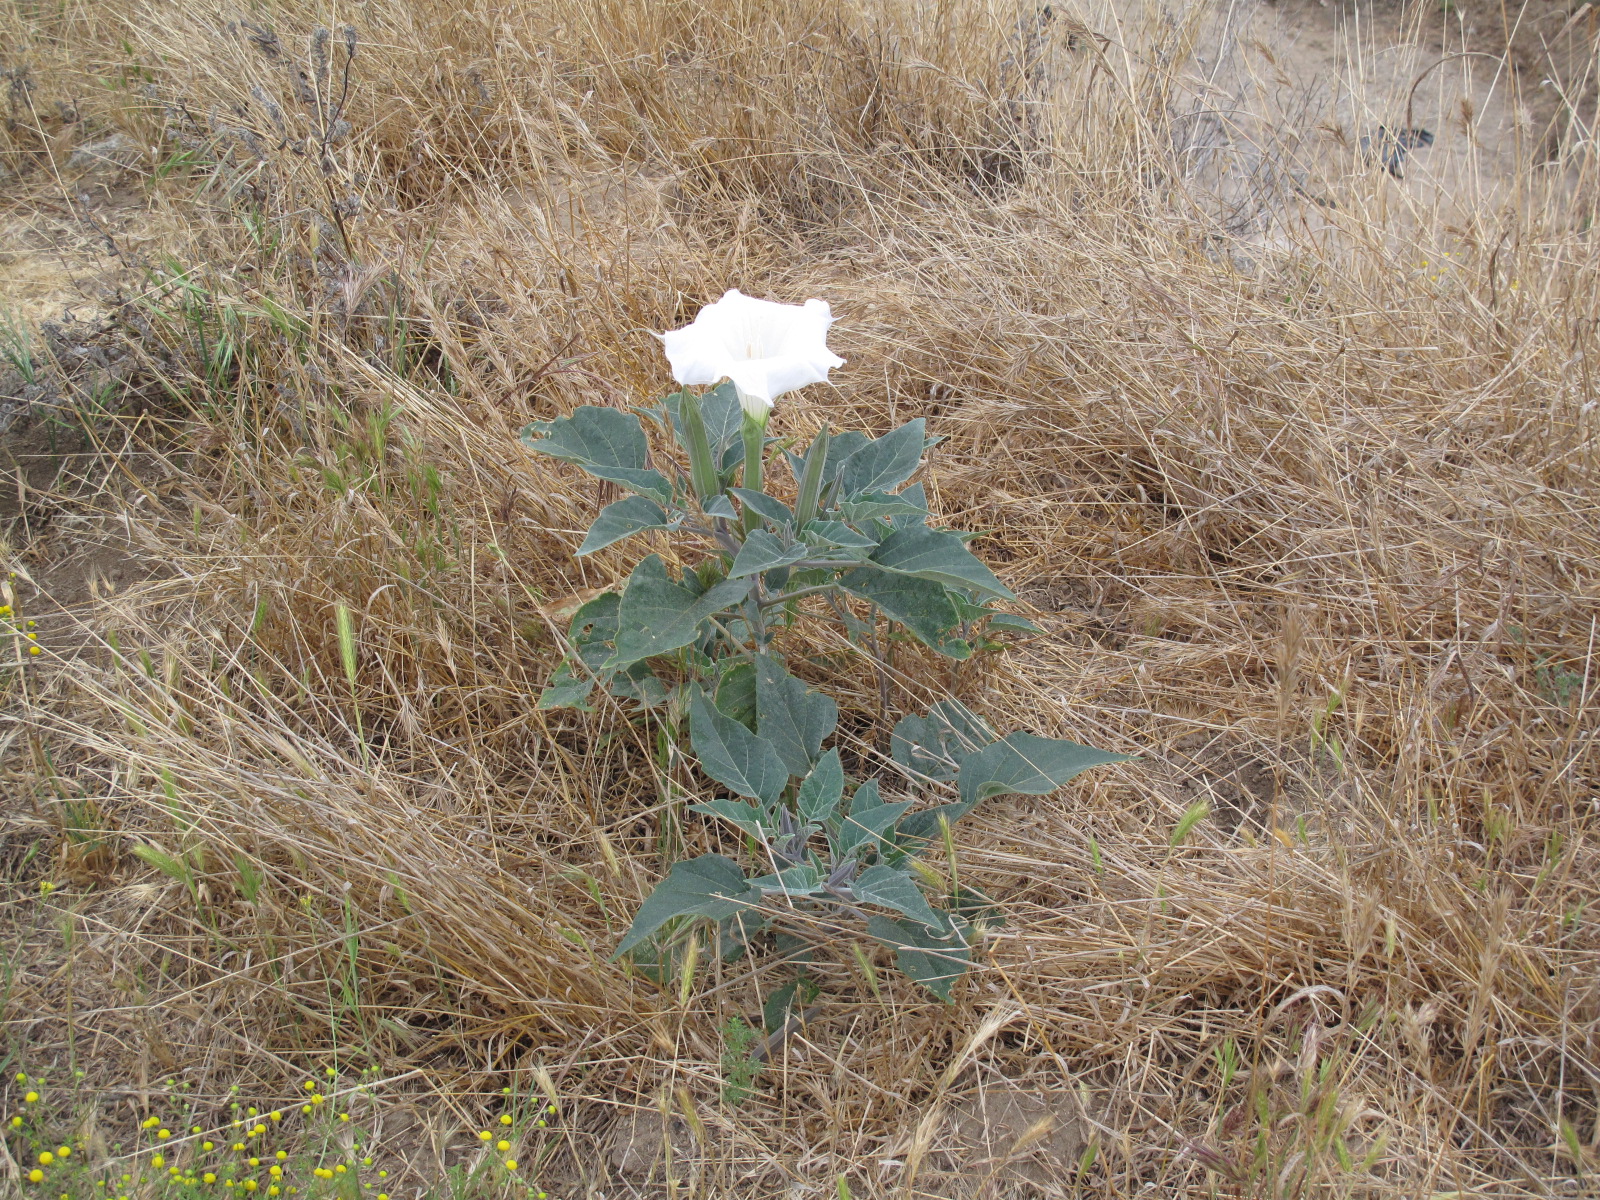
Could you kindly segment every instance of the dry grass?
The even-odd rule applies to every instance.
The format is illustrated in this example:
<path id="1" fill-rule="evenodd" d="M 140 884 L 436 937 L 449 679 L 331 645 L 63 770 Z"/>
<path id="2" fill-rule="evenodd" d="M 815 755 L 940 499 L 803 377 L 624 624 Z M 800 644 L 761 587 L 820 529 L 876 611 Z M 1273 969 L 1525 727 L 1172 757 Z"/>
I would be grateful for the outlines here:
<path id="1" fill-rule="evenodd" d="M 1496 192 L 1398 185 L 1360 160 L 1357 124 L 1322 130 L 1228 120 L 1212 129 L 1236 158 L 1193 167 L 1194 49 L 1217 42 L 1217 17 L 962 3 L 602 3 L 284 2 L 244 23 L 239 7 L 107 0 L 48 14 L 17 2 L 0 22 L 35 63 L 36 90 L 1 151 L 24 164 L 53 145 L 40 111 L 51 87 L 145 147 L 146 194 L 168 244 L 115 314 L 167 399 L 97 429 L 111 465 L 99 494 L 158 572 L 77 612 L 79 653 L 14 676 L 9 720 L 12 847 L 45 840 L 6 883 L 17 974 L 5 999 L 8 1048 L 35 1066 L 88 1056 L 104 1080 L 180 1071 L 206 1096 L 239 1081 L 268 1096 L 332 1056 L 414 1078 L 391 1090 L 390 1135 L 426 1178 L 453 1116 L 545 1068 L 572 1115 L 549 1175 L 566 1195 L 678 1194 L 827 1196 L 954 1195 L 984 1175 L 941 1116 L 981 1092 L 1080 1096 L 1094 1154 L 989 1187 L 1035 1194 L 1308 1196 L 1551 1195 L 1600 1172 L 1600 1035 L 1595 638 L 1600 575 L 1593 351 L 1600 296 L 1588 211 L 1592 167 L 1524 169 Z M 1047 636 L 973 664 L 901 660 L 896 712 L 954 693 L 995 720 L 1141 755 L 1047 799 L 994 802 L 963 832 L 961 871 L 1011 912 L 952 1007 L 836 956 L 818 1014 L 736 1112 L 719 1107 L 721 1028 L 760 1007 L 763 963 L 710 969 L 684 1001 L 606 959 L 670 852 L 712 848 L 723 835 L 682 810 L 703 785 L 622 712 L 543 714 L 531 702 L 559 655 L 559 605 L 627 569 L 623 553 L 570 557 L 600 498 L 578 475 L 520 450 L 516 427 L 583 402 L 638 403 L 668 384 L 653 338 L 726 287 L 833 302 L 846 370 L 777 413 L 781 430 L 931 418 L 930 495 L 1047 626 Z M 625 1176 L 613 1143 L 665 1108 L 690 1128 L 656 1176 Z M 890 721 L 849 660 L 824 661 L 863 752 L 882 745 Z M 1296 109 L 1242 34 L 1226 45 L 1236 96 Z M 128 853 L 135 841 L 189 856 L 192 888 Z M 345 683 L 334 606 L 356 612 L 358 686 Z M 149 81 L 92 93 L 87 82 L 136 65 Z M 1200 800 L 1212 813 L 1179 848 L 1170 830 Z M 113 469 L 125 437 L 142 450 L 138 471 Z M 357 22 L 347 89 L 341 21 Z M 319 79 L 316 25 L 335 28 Z M 266 872 L 253 902 L 239 862 Z M 1380 118 L 1404 98 L 1362 96 Z M 41 870 L 64 889 L 36 900 Z"/>

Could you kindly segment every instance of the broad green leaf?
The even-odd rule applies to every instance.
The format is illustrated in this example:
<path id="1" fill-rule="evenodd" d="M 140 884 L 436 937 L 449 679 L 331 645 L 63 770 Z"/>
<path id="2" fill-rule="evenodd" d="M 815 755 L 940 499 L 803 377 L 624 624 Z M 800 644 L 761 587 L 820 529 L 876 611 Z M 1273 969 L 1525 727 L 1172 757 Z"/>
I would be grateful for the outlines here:
<path id="1" fill-rule="evenodd" d="M 830 749 L 818 761 L 799 789 L 796 806 L 802 824 L 821 824 L 831 819 L 842 797 L 845 778 L 838 749 Z"/>
<path id="2" fill-rule="evenodd" d="M 846 858 L 864 847 L 877 848 L 882 842 L 885 835 L 913 803 L 909 801 L 888 803 L 882 801 L 876 780 L 869 780 L 859 786 L 853 796 L 849 813 L 839 819 L 837 832 L 829 836 L 835 859 Z"/>
<path id="3" fill-rule="evenodd" d="M 940 816 L 953 823 L 982 801 L 1001 794 L 1043 795 L 1055 790 L 1080 772 L 1094 766 L 1127 760 L 1129 756 L 1094 749 L 1061 739 L 1046 738 L 1023 732 L 1014 732 L 962 760 L 957 774 L 959 801 L 915 813 L 901 822 L 900 833 L 911 838 L 931 838 L 938 833 Z"/>
<path id="4" fill-rule="evenodd" d="M 959 625 L 959 617 L 944 587 L 930 580 L 882 571 L 870 566 L 862 566 L 851 570 L 840 577 L 839 582 L 845 589 L 875 604 L 891 618 L 899 622 L 921 641 L 951 658 L 964 659 L 972 653 L 969 644 L 951 633 Z"/>
<path id="5" fill-rule="evenodd" d="M 609 676 L 607 680 L 608 689 L 616 698 L 634 701 L 650 708 L 659 708 L 668 701 L 669 693 L 665 684 L 649 667 L 647 663 L 641 661 L 632 664 Z"/>
<path id="6" fill-rule="evenodd" d="M 769 824 L 765 810 L 755 805 L 729 799 L 718 799 L 689 806 L 690 811 L 714 816 L 727 821 L 743 832 L 763 843 L 777 834 L 776 827 Z"/>
<path id="7" fill-rule="evenodd" d="M 619 956 L 630 951 L 674 918 L 689 916 L 721 921 L 752 908 L 759 903 L 759 894 L 751 888 L 738 865 L 726 857 L 708 854 L 695 859 L 677 863 L 640 908 L 614 955 Z"/>
<path id="8" fill-rule="evenodd" d="M 969 807 L 994 796 L 1004 794 L 1043 795 L 1053 791 L 1081 772 L 1092 767 L 1127 760 L 1131 756 L 1104 751 L 1062 739 L 1052 739 L 1020 731 L 1011 733 L 962 761 L 957 782 L 961 801 Z"/>
<path id="9" fill-rule="evenodd" d="M 879 545 L 877 540 L 861 533 L 841 521 L 833 520 L 813 520 L 799 532 L 808 544 L 854 551 L 864 550 L 869 551 Z"/>
<path id="10" fill-rule="evenodd" d="M 691 705 L 691 744 L 702 769 L 707 775 L 744 796 L 756 798 L 769 807 L 777 802 L 788 782 L 789 773 L 771 742 L 752 733 L 738 722 L 720 713 L 701 696 L 697 695 Z"/>
<path id="11" fill-rule="evenodd" d="M 822 892 L 822 875 L 816 868 L 808 864 L 800 864 L 786 869 L 774 875 L 763 876 L 749 880 L 750 887 L 765 894 L 801 897 L 816 895 Z"/>
<path id="12" fill-rule="evenodd" d="M 887 492 L 905 482 L 920 466 L 926 444 L 924 419 L 918 418 L 858 448 L 840 465 L 840 500 L 855 500 L 867 492 Z"/>
<path id="13" fill-rule="evenodd" d="M 776 1032 L 788 1020 L 791 1010 L 796 1008 L 797 993 L 801 983 L 801 979 L 794 979 L 771 993 L 763 1004 L 763 1024 L 765 1031 L 769 1034 Z"/>
<path id="14" fill-rule="evenodd" d="M 747 661 L 738 661 L 724 669 L 716 681 L 714 702 L 719 711 L 739 722 L 753 732 L 757 731 L 756 675 L 754 666 Z"/>
<path id="15" fill-rule="evenodd" d="M 810 548 L 801 543 L 786 549 L 774 535 L 764 530 L 758 529 L 749 533 L 735 558 L 729 573 L 729 579 L 746 578 L 763 572 L 794 563 L 810 555 Z"/>
<path id="16" fill-rule="evenodd" d="M 920 888 L 903 867 L 893 867 L 882 862 L 868 868 L 850 884 L 856 902 L 890 908 L 925 926 L 937 926 L 940 918 L 928 903 Z"/>
<path id="17" fill-rule="evenodd" d="M 609 504 L 602 510 L 590 528 L 582 545 L 577 552 L 578 556 L 588 555 L 642 531 L 669 528 L 671 524 L 664 510 L 653 501 L 643 496 L 633 496 Z"/>
<path id="18" fill-rule="evenodd" d="M 647 468 L 648 446 L 638 415 L 606 407 L 585 405 L 569 416 L 546 422 L 533 422 L 524 428 L 521 438 L 530 449 L 579 466 L 591 474 L 664 501 L 671 498 L 671 486 L 660 472 Z"/>
<path id="19" fill-rule="evenodd" d="M 972 956 L 961 931 L 946 914 L 939 913 L 940 921 L 937 929 L 929 929 L 910 921 L 896 920 L 876 915 L 869 917 L 867 931 L 870 936 L 896 951 L 897 964 L 908 977 L 925 987 L 948 1004 L 951 1000 L 951 986 L 967 969 Z"/>
<path id="20" fill-rule="evenodd" d="M 779 527 L 793 524 L 794 516 L 788 506 L 763 492 L 734 487 L 729 489 L 729 493 L 736 498 L 747 508 Z"/>
<path id="21" fill-rule="evenodd" d="M 899 514 L 889 518 L 888 524 L 894 529 L 907 528 L 926 523 L 929 517 L 928 504 L 924 485 L 919 482 L 905 488 L 898 494 L 899 498 L 915 506 L 916 512 Z"/>
<path id="22" fill-rule="evenodd" d="M 1002 599 L 1011 599 L 1013 595 L 966 546 L 957 535 L 914 525 L 894 531 L 876 550 L 869 561 L 887 570 L 930 580 L 951 588 L 964 588 L 987 593 Z"/>
<path id="23" fill-rule="evenodd" d="M 896 762 L 919 774 L 938 781 L 954 780 L 961 760 L 997 739 L 997 735 L 985 722 L 959 701 L 937 701 L 924 717 L 909 715 L 899 720 L 891 735 L 891 755 Z"/>
<path id="24" fill-rule="evenodd" d="M 725 494 L 718 493 L 706 499 L 702 505 L 702 510 L 707 516 L 718 517 L 730 520 L 738 520 L 738 512 L 729 499 Z"/>
<path id="25" fill-rule="evenodd" d="M 903 495 L 868 492 L 854 500 L 841 502 L 838 509 L 845 521 L 857 524 L 870 520 L 891 518 L 901 516 L 927 516 L 926 506 L 914 503 Z"/>
<path id="26" fill-rule="evenodd" d="M 829 696 L 810 688 L 788 673 L 776 657 L 770 654 L 760 654 L 756 663 L 756 695 L 759 733 L 774 746 L 792 776 L 806 776 L 819 756 L 822 742 L 838 724 L 838 706 Z"/>
<path id="27" fill-rule="evenodd" d="M 1007 631 L 1039 634 L 1045 632 L 1040 626 L 1028 618 L 1015 614 L 1000 612 L 988 613 L 988 629 L 992 632 Z"/>
<path id="28" fill-rule="evenodd" d="M 594 679 L 586 674 L 579 676 L 565 660 L 551 676 L 548 685 L 541 692 L 535 707 L 540 710 L 554 710 L 569 708 L 591 712 L 592 706 L 587 702 L 594 685 Z"/>
<path id="29" fill-rule="evenodd" d="M 659 555 L 651 555 L 640 562 L 628 579 L 618 610 L 615 651 L 605 664 L 606 669 L 617 669 L 643 659 L 676 650 L 695 641 L 704 619 L 744 599 L 748 592 L 748 584 L 725 579 L 702 593 L 671 578 Z"/>

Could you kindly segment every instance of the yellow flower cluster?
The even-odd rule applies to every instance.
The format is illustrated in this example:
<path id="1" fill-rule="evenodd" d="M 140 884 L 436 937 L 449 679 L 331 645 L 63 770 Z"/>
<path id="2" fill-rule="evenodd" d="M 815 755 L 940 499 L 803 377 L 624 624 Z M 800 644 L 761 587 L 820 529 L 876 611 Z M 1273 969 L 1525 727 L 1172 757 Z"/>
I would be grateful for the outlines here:
<path id="1" fill-rule="evenodd" d="M 201 1124 L 193 1124 L 194 1104 L 182 1103 L 178 1119 L 169 1124 L 158 1114 L 149 1114 L 139 1123 L 146 1149 L 110 1160 L 127 1162 L 135 1170 L 117 1175 L 107 1173 L 93 1182 L 97 1200 L 173 1200 L 195 1197 L 293 1197 L 301 1190 L 292 1183 L 293 1171 L 286 1149 L 269 1150 L 263 1141 L 285 1118 L 281 1108 L 268 1111 L 232 1103 L 231 1138 L 212 1140 Z M 20 1143 L 10 1148 L 34 1162 L 22 1177 L 36 1187 L 55 1183 L 40 1199 L 79 1180 L 86 1188 L 92 1167 L 78 1159 L 81 1148 L 52 1140 L 41 1145 L 38 1122 L 25 1115 L 43 1108 L 43 1083 L 19 1072 L 16 1083 L 29 1087 L 22 1097 L 25 1107 L 0 1130 Z M 388 1178 L 388 1170 L 377 1169 L 375 1182 L 365 1182 L 361 1175 L 375 1164 L 371 1153 L 362 1154 L 359 1129 L 355 1138 L 343 1133 L 338 1139 L 361 1158 L 308 1166 L 311 1179 L 336 1182 L 337 1195 L 373 1196 L 375 1186 Z M 519 1119 L 506 1112 L 497 1117 L 498 1130 L 484 1129 L 479 1134 L 489 1166 L 513 1174 L 519 1170 L 515 1141 Z M 324 1093 L 319 1080 L 306 1078 L 299 1089 L 307 1101 L 301 1110 L 308 1114 L 344 1093 L 371 1094 L 370 1084 Z M 558 1110 L 554 1102 L 539 1110 L 531 1125 L 542 1130 Z M 345 1126 L 354 1120 L 351 1111 L 327 1113 L 327 1120 Z M 529 1185 L 526 1200 L 548 1200 L 547 1193 Z M 167 1080 L 168 1087 L 180 1092 L 189 1085 Z M 338 1079 L 335 1068 L 326 1069 L 327 1079 Z M 376 1192 L 378 1200 L 389 1200 L 386 1192 Z M 79 1191 L 63 1192 L 63 1197 L 82 1195 Z M 321 1187 L 312 1187 L 313 1195 L 323 1194 Z"/>

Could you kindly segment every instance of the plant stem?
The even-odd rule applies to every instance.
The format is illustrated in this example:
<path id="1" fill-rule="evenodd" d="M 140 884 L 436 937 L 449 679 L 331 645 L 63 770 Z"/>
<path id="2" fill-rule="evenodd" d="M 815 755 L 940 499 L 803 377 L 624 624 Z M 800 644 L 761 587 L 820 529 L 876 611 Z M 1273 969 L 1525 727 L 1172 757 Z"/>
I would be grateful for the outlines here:
<path id="1" fill-rule="evenodd" d="M 744 450 L 744 465 L 743 486 L 750 491 L 759 492 L 763 486 L 763 460 L 765 421 L 758 422 L 747 413 L 744 417 L 742 427 Z M 747 533 L 759 527 L 760 516 L 747 507 L 744 513 L 744 528 Z"/>

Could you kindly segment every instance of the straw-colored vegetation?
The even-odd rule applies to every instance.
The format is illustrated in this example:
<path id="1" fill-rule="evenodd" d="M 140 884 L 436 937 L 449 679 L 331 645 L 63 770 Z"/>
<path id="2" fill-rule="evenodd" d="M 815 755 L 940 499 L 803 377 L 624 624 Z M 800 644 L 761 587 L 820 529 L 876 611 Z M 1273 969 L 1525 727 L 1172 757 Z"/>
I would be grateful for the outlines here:
<path id="1" fill-rule="evenodd" d="M 146 1119 L 227 1130 L 233 1102 L 290 1114 L 269 1133 L 302 1164 L 301 1195 L 486 1196 L 1490 1196 L 1580 1194 L 1600 1172 L 1600 997 L 1595 650 L 1600 583 L 1595 366 L 1600 267 L 1588 230 L 1595 179 L 1581 146 L 1553 166 L 1518 148 L 1500 177 L 1466 156 L 1446 187 L 1445 125 L 1475 119 L 1433 72 L 1417 93 L 1442 141 L 1402 182 L 1373 162 L 1372 127 L 1405 116 L 1406 88 L 1323 109 L 1216 9 L 809 0 L 369 0 L 361 4 L 7 0 L 0 17 L 8 201 L 117 245 L 115 291 L 49 336 L 8 326 L 9 368 L 58 400 L 50 471 L 23 470 L 6 537 L 4 1117 L 0 1186 L 46 1194 L 225 1194 L 196 1160 L 151 1168 Z M 1047 632 L 959 665 L 902 647 L 888 694 L 843 641 L 813 647 L 853 754 L 878 755 L 897 716 L 955 696 L 996 723 L 1138 755 L 1041 798 L 1005 797 L 963 822 L 948 866 L 1006 906 L 950 1005 L 844 949 L 812 968 L 823 987 L 799 1028 L 751 1065 L 772 966 L 762 955 L 661 985 L 609 957 L 634 910 L 675 859 L 730 845 L 726 830 L 686 810 L 711 789 L 653 729 L 613 705 L 588 714 L 536 710 L 575 603 L 617 580 L 635 556 L 571 554 L 605 496 L 584 475 L 521 448 L 518 427 L 586 404 L 646 404 L 671 387 L 656 339 L 730 286 L 776 300 L 829 299 L 845 369 L 779 404 L 775 434 L 930 420 L 929 496 Z M 117 536 L 130 569 L 63 613 L 50 604 L 50 570 L 79 540 Z M 295 1098 L 330 1067 L 352 1081 L 354 1138 Z M 1461 48 L 1459 33 L 1425 23 L 1416 71 Z M 29 1154 L 78 1147 L 28 1184 Z"/>

